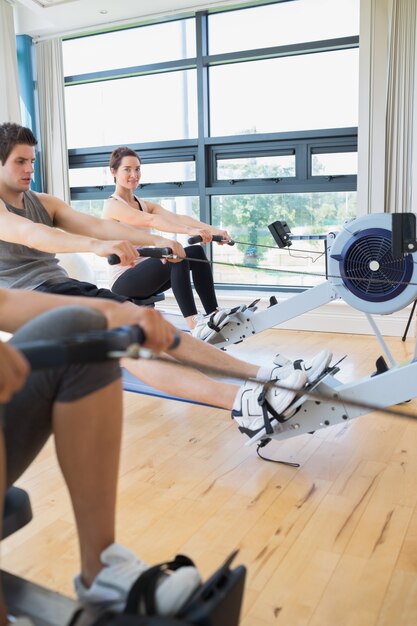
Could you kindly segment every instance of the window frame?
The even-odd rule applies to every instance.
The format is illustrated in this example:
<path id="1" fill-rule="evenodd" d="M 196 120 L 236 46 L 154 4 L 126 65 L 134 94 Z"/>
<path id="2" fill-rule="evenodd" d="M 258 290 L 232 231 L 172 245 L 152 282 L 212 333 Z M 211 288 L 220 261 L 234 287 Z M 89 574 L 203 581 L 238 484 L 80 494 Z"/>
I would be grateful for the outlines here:
<path id="1" fill-rule="evenodd" d="M 196 57 L 65 77 L 65 87 L 92 82 L 190 69 L 197 69 L 197 118 L 198 137 L 174 141 L 138 143 L 128 145 L 138 152 L 143 163 L 172 162 L 176 160 L 195 161 L 196 181 L 154 183 L 143 183 L 140 187 L 141 196 L 145 198 L 173 195 L 180 196 L 198 196 L 201 221 L 211 223 L 211 199 L 213 195 L 295 193 L 314 191 L 318 192 L 357 191 L 357 175 L 323 176 L 312 175 L 311 160 L 314 149 L 326 152 L 357 151 L 358 141 L 358 127 L 303 131 L 212 137 L 210 133 L 209 68 L 216 65 L 308 54 L 319 52 L 359 48 L 359 36 L 348 37 L 266 48 L 251 49 L 212 55 L 208 52 L 208 26 L 210 14 L 237 9 L 214 9 L 184 15 L 183 19 L 188 19 L 192 15 L 196 21 Z M 295 153 L 296 176 L 277 179 L 238 179 L 232 182 L 217 179 L 216 160 L 219 155 L 252 157 L 287 155 L 289 150 Z M 107 166 L 113 146 L 93 146 L 88 148 L 70 149 L 68 155 L 70 168 Z M 112 186 L 71 187 L 71 200 L 98 199 L 108 197 L 113 190 Z M 244 7 L 249 8 L 275 2 L 262 2 Z M 218 286 L 230 289 L 230 285 Z"/>

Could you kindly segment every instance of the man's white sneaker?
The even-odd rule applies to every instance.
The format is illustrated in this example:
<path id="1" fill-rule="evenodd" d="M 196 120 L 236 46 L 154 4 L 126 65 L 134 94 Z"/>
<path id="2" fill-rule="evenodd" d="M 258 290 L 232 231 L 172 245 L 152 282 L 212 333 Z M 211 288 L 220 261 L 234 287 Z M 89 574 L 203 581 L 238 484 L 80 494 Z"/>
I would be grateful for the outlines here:
<path id="1" fill-rule="evenodd" d="M 277 353 L 273 359 L 273 361 L 274 365 L 278 367 L 283 367 L 291 364 L 292 362 L 289 358 L 284 355 L 280 353 Z"/>
<path id="2" fill-rule="evenodd" d="M 262 427 L 266 427 L 267 432 L 272 432 L 271 422 L 278 421 L 280 417 L 288 409 L 296 396 L 298 391 L 302 389 L 307 382 L 307 377 L 305 372 L 300 369 L 294 370 L 285 378 L 285 388 L 274 386 L 263 385 L 254 381 L 247 381 L 240 388 L 236 397 L 232 411 L 232 418 L 237 422 L 240 431 L 252 438 Z"/>
<path id="3" fill-rule="evenodd" d="M 209 340 L 213 334 L 220 331 L 223 321 L 227 318 L 228 314 L 225 309 L 222 309 L 207 315 L 198 315 L 196 321 L 196 326 L 191 332 L 192 336 L 203 341 Z"/>
<path id="4" fill-rule="evenodd" d="M 137 558 L 135 554 L 128 549 L 118 544 L 112 544 L 103 551 L 100 558 L 105 567 L 101 570 L 89 588 L 85 587 L 79 574 L 74 579 L 75 591 L 80 602 L 95 605 L 100 608 L 120 612 L 124 609 L 127 597 L 132 586 L 141 574 L 148 570 L 149 566 Z M 201 579 L 197 569 L 192 566 L 183 566 L 171 574 L 162 576 L 155 593 L 155 602 L 157 613 L 161 615 L 175 615 L 201 583 Z"/>
<path id="5" fill-rule="evenodd" d="M 303 371 L 307 374 L 308 383 L 312 383 L 329 367 L 333 354 L 328 350 L 322 350 L 310 360 L 297 359 L 293 362 L 289 361 L 283 365 L 279 364 L 283 361 L 282 355 L 276 355 L 273 360 L 274 366 L 269 368 L 265 366 L 261 367 L 257 375 L 258 380 L 284 380 L 293 370 L 298 369 Z"/>
<path id="6" fill-rule="evenodd" d="M 308 382 L 312 383 L 320 377 L 323 373 L 330 365 L 333 355 L 329 350 L 325 349 L 316 354 L 314 358 L 310 360 L 302 361 L 302 367 L 306 374 L 307 374 Z M 296 367 L 296 364 L 293 366 Z"/>

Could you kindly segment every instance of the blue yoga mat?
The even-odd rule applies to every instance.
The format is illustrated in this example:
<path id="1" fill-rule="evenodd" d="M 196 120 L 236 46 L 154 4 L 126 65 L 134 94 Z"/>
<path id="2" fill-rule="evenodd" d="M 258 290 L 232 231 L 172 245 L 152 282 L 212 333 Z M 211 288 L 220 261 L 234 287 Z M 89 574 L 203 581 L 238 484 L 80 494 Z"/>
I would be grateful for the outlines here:
<path id="1" fill-rule="evenodd" d="M 157 397 L 164 399 L 176 400 L 178 401 L 207 406 L 215 406 L 204 403 L 194 401 L 179 396 L 171 395 L 150 386 L 146 384 L 123 368 L 122 373 L 123 389 L 126 391 Z"/>
<path id="2" fill-rule="evenodd" d="M 198 405 L 219 408 L 218 406 L 201 402 L 199 402 L 184 398 L 180 396 L 171 395 L 148 385 L 132 374 L 123 368 L 122 372 L 123 390 L 166 399 L 167 399 L 180 401 Z M 172 314 L 161 311 L 166 319 L 182 331 L 189 332 L 183 317 L 179 315 Z M 227 378 L 227 382 L 232 382 L 232 380 Z"/>
<path id="3" fill-rule="evenodd" d="M 173 325 L 179 330 L 186 332 L 190 332 L 188 327 L 184 319 L 181 315 L 175 313 L 171 313 L 167 311 L 160 310 L 159 312 L 162 314 L 165 319 Z"/>

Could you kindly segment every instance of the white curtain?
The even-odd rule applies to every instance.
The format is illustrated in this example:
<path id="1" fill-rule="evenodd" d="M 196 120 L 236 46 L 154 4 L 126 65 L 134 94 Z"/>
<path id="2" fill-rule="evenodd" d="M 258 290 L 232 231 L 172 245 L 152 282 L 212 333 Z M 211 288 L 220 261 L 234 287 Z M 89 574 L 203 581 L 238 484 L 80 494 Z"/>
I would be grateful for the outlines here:
<path id="1" fill-rule="evenodd" d="M 416 0 L 361 0 L 360 53 L 360 89 L 358 143 L 358 213 L 417 211 L 417 160 L 414 156 L 417 139 L 417 80 L 415 75 L 417 70 L 416 55 L 417 5 Z"/>
<path id="2" fill-rule="evenodd" d="M 413 145 L 416 101 L 415 96 L 417 4 L 416 0 L 394 0 L 390 23 L 387 94 L 386 125 L 385 211 L 391 213 L 412 211 L 413 151 Z"/>
<path id="3" fill-rule="evenodd" d="M 5 0 L 0 0 L 0 83 L 1 87 L 0 92 L 0 123 L 9 122 L 21 123 L 20 101 L 18 80 L 17 65 L 16 44 L 13 11 L 12 6 Z"/>
<path id="4" fill-rule="evenodd" d="M 386 147 L 385 128 L 387 69 L 388 59 L 388 16 L 391 12 L 392 0 L 361 0 L 360 7 L 359 87 L 358 159 L 358 215 L 384 211 L 385 159 Z"/>
<path id="5" fill-rule="evenodd" d="M 64 80 L 62 56 L 62 44 L 59 38 L 37 42 L 36 47 L 37 71 L 38 86 L 40 141 L 42 170 L 43 174 L 43 187 L 45 192 L 56 196 L 69 203 L 70 197 L 68 171 L 69 170 L 66 137 L 64 98 Z"/>

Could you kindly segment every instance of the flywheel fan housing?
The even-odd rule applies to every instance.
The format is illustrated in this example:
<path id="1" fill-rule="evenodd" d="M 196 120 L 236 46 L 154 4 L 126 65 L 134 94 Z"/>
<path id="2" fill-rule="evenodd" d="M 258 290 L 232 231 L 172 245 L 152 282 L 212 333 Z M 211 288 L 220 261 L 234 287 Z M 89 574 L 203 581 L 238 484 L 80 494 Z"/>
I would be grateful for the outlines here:
<path id="1" fill-rule="evenodd" d="M 328 252 L 328 278 L 343 299 L 354 308 L 370 314 L 389 314 L 402 309 L 417 298 L 416 254 L 407 254 L 401 259 L 394 258 L 392 252 L 392 227 L 390 214 L 381 213 L 363 216 L 345 223 L 341 232 L 337 235 Z"/>

